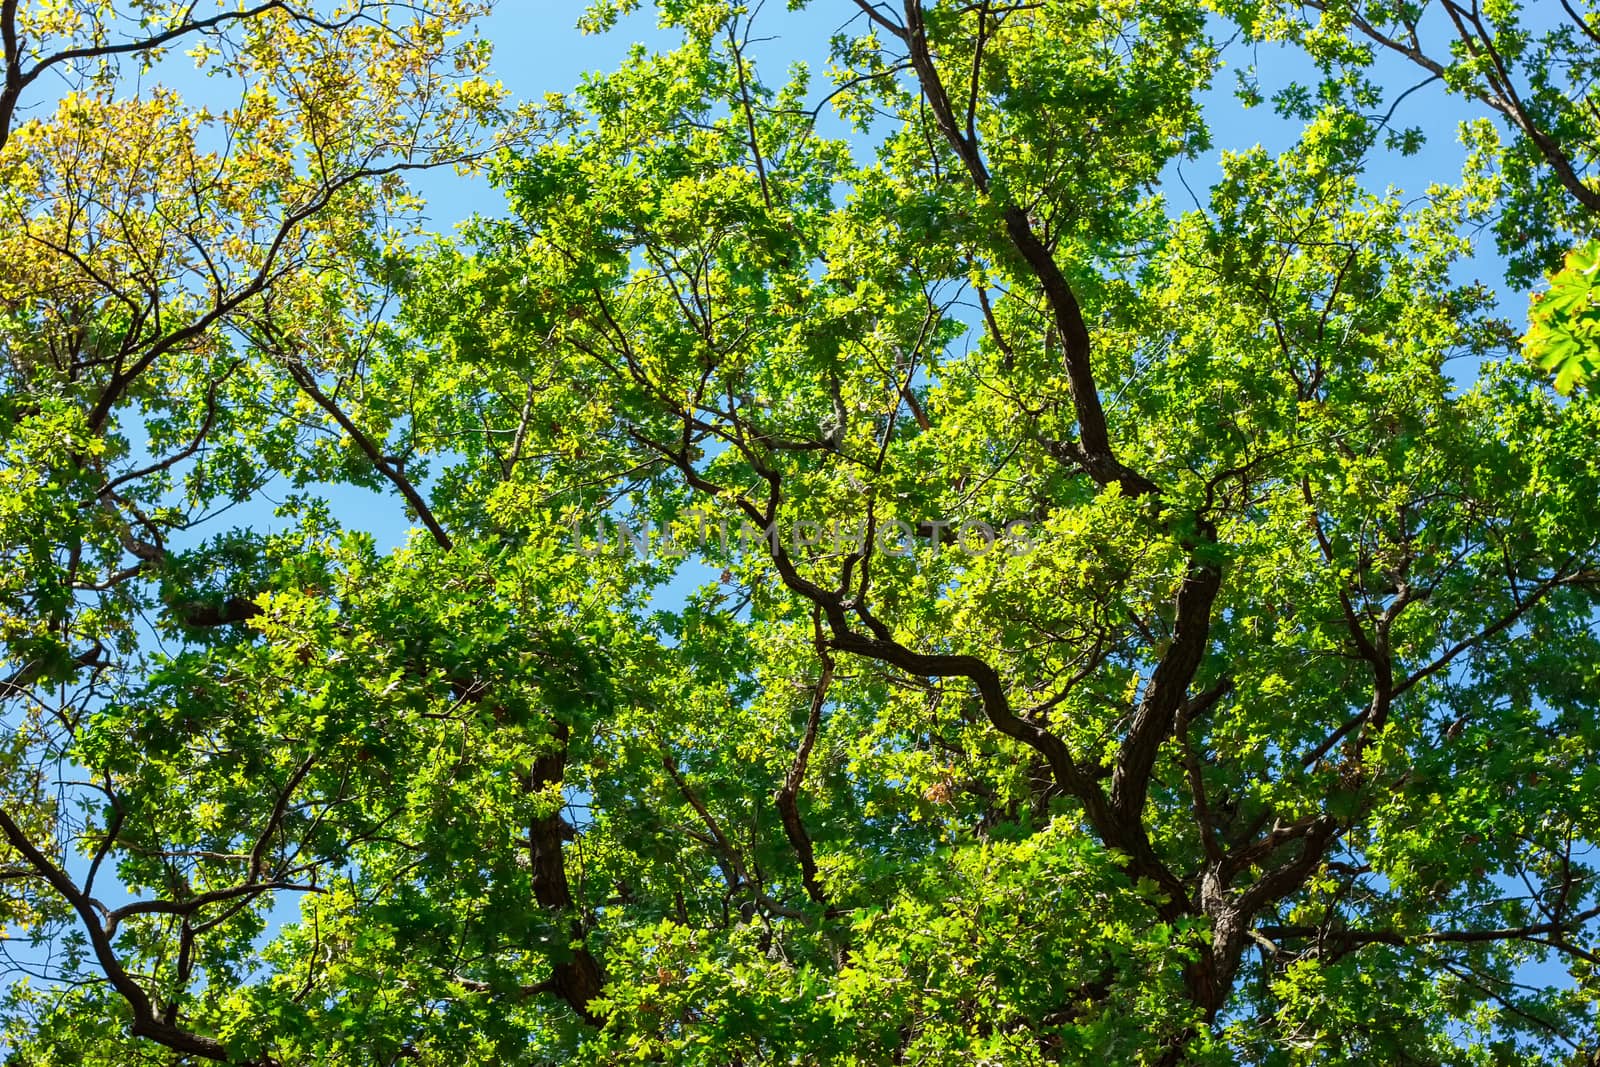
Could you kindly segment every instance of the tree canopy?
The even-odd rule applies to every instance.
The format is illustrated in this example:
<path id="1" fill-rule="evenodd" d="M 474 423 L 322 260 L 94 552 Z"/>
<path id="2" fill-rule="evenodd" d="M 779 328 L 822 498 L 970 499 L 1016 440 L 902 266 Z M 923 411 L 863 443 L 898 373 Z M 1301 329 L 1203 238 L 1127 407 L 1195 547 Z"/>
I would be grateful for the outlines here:
<path id="1" fill-rule="evenodd" d="M 525 106 L 495 82 L 476 0 L 224 3 L 5 1 L 0 127 L 0 948 L 6 949 L 0 1044 L 12 1064 L 434 1064 L 1587 1064 L 1600 1063 L 1600 450 L 1600 308 L 1600 4 L 1501 0 L 810 0 L 840 27 L 799 64 L 756 5 L 659 0 L 663 44 Z M 505 200 L 450 237 L 428 234 L 414 172 L 484 172 Z M 1244 106 L 1284 144 L 1217 144 L 1218 115 Z M 580 28 L 611 31 L 638 0 L 599 0 Z M 1454 146 L 1446 175 L 1410 162 Z"/>

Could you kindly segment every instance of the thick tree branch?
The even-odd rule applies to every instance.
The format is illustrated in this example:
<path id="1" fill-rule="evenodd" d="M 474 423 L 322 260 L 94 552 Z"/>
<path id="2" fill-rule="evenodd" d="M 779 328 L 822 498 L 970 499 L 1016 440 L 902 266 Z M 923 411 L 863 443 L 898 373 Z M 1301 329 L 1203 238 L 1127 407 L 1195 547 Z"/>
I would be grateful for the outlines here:
<path id="1" fill-rule="evenodd" d="M 1124 819 L 1138 818 L 1147 798 L 1151 774 L 1162 744 L 1172 735 L 1176 717 L 1185 700 L 1210 640 L 1211 608 L 1221 585 L 1221 570 L 1213 564 L 1191 562 L 1176 598 L 1174 631 L 1171 644 L 1154 669 L 1121 746 L 1113 772 L 1111 804 Z"/>
<path id="2" fill-rule="evenodd" d="M 110 984 L 129 1006 L 133 1017 L 131 1031 L 136 1036 L 147 1038 L 177 1052 L 219 1062 L 230 1061 L 225 1046 L 217 1040 L 182 1029 L 163 1017 L 144 988 L 122 965 L 112 944 L 113 925 L 102 925 L 96 904 L 80 890 L 68 875 L 39 850 L 6 810 L 0 807 L 0 833 L 42 879 L 73 909 L 84 929 L 94 956 Z"/>
<path id="3" fill-rule="evenodd" d="M 531 821 L 528 841 L 533 893 L 538 906 L 567 922 L 569 942 L 552 961 L 553 975 L 550 982 L 554 992 L 587 1024 L 598 1027 L 606 1020 L 589 1006 L 600 995 L 607 980 L 603 966 L 587 944 L 586 929 L 577 914 L 566 871 L 564 851 L 567 827 L 558 809 Z M 524 782 L 527 792 L 536 794 L 560 783 L 564 776 L 570 730 L 563 722 L 550 721 L 552 748 L 535 759 Z"/>
<path id="4" fill-rule="evenodd" d="M 827 650 L 822 631 L 820 608 L 816 608 L 813 616 L 817 635 L 816 650 L 822 669 L 813 687 L 804 734 L 783 782 L 774 797 L 786 835 L 801 867 L 802 881 L 811 899 L 818 903 L 826 903 L 826 895 L 819 882 L 812 843 L 799 813 L 797 794 L 806 774 L 809 756 L 815 743 L 828 690 L 834 675 L 835 663 Z"/>
<path id="5" fill-rule="evenodd" d="M 1024 208 L 1012 202 L 1000 205 L 1007 238 L 1035 276 L 1044 293 L 1063 344 L 1063 361 L 1078 424 L 1080 461 L 1085 471 L 1101 485 L 1117 483 L 1129 497 L 1155 493 L 1156 485 L 1120 462 L 1114 454 L 1092 369 L 1092 344 L 1079 301 L 1046 244 L 1038 237 Z M 910 54 L 910 61 L 941 134 L 962 161 L 975 188 L 985 198 L 991 194 L 990 176 L 977 141 L 969 138 L 957 116 L 931 54 L 920 0 L 905 0 L 905 38 Z"/>
<path id="6" fill-rule="evenodd" d="M 1162 888 L 1174 916 L 1183 910 L 1187 895 L 1180 881 L 1158 858 L 1138 817 L 1129 819 L 1116 812 L 1095 777 L 1079 766 L 1062 740 L 1043 726 L 1015 715 L 998 672 L 977 656 L 958 653 L 919 653 L 898 642 L 867 608 L 860 596 L 848 597 L 844 591 L 824 588 L 799 573 L 784 544 L 768 543 L 769 555 L 785 586 L 818 607 L 830 630 L 829 647 L 893 666 L 917 677 L 965 677 L 977 688 L 985 717 L 998 732 L 1035 750 L 1045 759 L 1057 788 L 1081 802 L 1089 822 L 1108 845 L 1126 853 L 1131 875 L 1149 878 Z M 765 509 L 708 478 L 695 465 L 687 439 L 676 446 L 657 441 L 635 429 L 630 431 L 634 439 L 671 461 L 692 488 L 718 499 L 733 499 L 749 519 L 766 529 L 776 520 L 781 499 L 780 478 L 748 451 L 746 456 L 770 486 Z M 852 613 L 868 627 L 865 633 L 851 625 Z"/>

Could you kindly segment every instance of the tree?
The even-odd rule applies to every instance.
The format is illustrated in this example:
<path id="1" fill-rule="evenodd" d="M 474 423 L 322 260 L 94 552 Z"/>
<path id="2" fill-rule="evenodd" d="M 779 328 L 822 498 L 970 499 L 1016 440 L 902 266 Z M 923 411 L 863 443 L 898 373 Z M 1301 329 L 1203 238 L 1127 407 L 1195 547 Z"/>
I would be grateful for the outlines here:
<path id="1" fill-rule="evenodd" d="M 389 292 L 382 257 L 416 228 L 406 173 L 481 159 L 483 125 L 507 122 L 481 40 L 459 36 L 484 6 L 471 2 L 217 5 L 136 0 L 121 4 L 7 3 L 0 7 L 5 79 L 0 92 L 0 430 L 0 545 L 6 753 L 0 764 L 0 842 L 7 940 L 26 943 L 21 970 L 45 982 L 10 986 L 10 1044 L 36 1055 L 131 1063 L 159 1045 L 188 1057 L 230 1060 L 233 1035 L 259 1024 L 231 1003 L 247 996 L 249 947 L 275 894 L 327 891 L 321 874 L 352 827 L 327 835 L 303 791 L 331 804 L 349 785 L 324 773 L 287 700 L 259 722 L 220 672 L 206 689 L 210 645 L 246 648 L 231 631 L 263 612 L 251 599 L 274 569 L 316 568 L 297 540 L 214 522 L 276 475 L 302 483 L 338 473 L 360 482 L 384 481 L 420 503 L 393 458 L 362 453 L 372 442 L 361 430 L 339 437 L 355 410 L 369 426 L 391 400 L 371 378 L 357 399 L 331 384 L 363 360 Z M 198 105 L 146 80 L 179 73 L 167 51 L 183 48 L 200 77 L 238 90 Z M 233 733 L 213 731 L 201 713 L 232 715 Z M 305 531 L 318 529 L 315 507 L 306 507 Z"/>
<path id="2" fill-rule="evenodd" d="M 239 1063 L 1587 1063 L 1597 1054 L 1595 784 L 1600 778 L 1600 481 L 1592 395 L 1555 396 L 1486 286 L 1457 279 L 1486 224 L 1506 243 L 1508 284 L 1528 284 L 1590 233 L 1587 112 L 1550 88 L 1564 77 L 1585 88 L 1600 22 L 1586 7 L 1546 32 L 1508 6 L 1151 2 L 856 4 L 820 93 L 803 65 L 764 81 L 752 13 L 708 0 L 659 5 L 678 42 L 544 103 L 538 138 L 495 157 L 511 212 L 426 248 L 376 247 L 366 213 L 330 253 L 197 331 L 187 394 L 154 377 L 119 426 L 150 425 L 155 470 L 65 384 L 9 389 L 6 544 L 18 566 L 9 615 L 6 915 L 64 951 L 55 984 L 12 988 L 12 1035 L 24 1054 L 123 1064 L 153 1046 Z M 1301 134 L 1287 150 L 1225 153 L 1207 200 L 1186 211 L 1156 190 L 1210 143 L 1203 100 L 1227 54 L 1221 17 L 1249 43 L 1287 41 L 1318 81 L 1273 94 Z M 1470 124 L 1463 175 L 1417 196 L 1369 187 L 1374 166 L 1421 135 L 1389 130 L 1404 101 L 1375 71 L 1379 49 L 1398 52 L 1508 121 Z M 171 530 L 271 470 L 300 486 L 284 531 L 236 530 L 180 551 Z M 337 480 L 391 489 L 418 525 L 393 553 L 314 494 Z M 7 343 L 17 366 L 61 366 L 32 304 Z M 76 352 L 129 322 L 106 301 L 80 324 Z M 350 261 L 367 284 L 402 296 L 393 318 L 349 294 Z M 682 596 L 687 548 L 720 576 Z M 156 613 L 160 653 L 127 632 L 140 610 Z M 1423 31 L 1456 28 L 1448 62 L 1422 46 Z M 586 25 L 602 30 L 630 5 L 596 5 Z M 95 901 L 113 868 L 129 902 Z M 1483 362 L 1465 385 L 1446 370 L 1460 356 Z M 1508 227 L 1537 207 L 1537 241 Z"/>

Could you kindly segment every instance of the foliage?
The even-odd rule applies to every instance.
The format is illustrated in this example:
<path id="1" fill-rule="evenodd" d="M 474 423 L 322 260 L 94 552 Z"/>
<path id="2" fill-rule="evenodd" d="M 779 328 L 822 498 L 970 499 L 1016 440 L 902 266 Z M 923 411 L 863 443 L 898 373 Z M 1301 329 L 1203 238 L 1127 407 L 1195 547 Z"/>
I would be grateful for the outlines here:
<path id="1" fill-rule="evenodd" d="M 1557 397 L 1465 264 L 1485 226 L 1501 237 L 1513 286 L 1592 236 L 1588 112 L 1562 95 L 1600 55 L 1593 14 L 1534 29 L 1514 5 L 1048 0 L 1043 4 L 865 3 L 831 41 L 825 89 L 805 63 L 768 79 L 759 16 L 717 0 L 658 4 L 671 48 L 645 50 L 520 117 L 501 104 L 465 3 L 308 11 L 272 4 L 210 22 L 184 6 L 124 6 L 146 44 L 112 53 L 106 11 L 29 7 L 29 49 L 50 34 L 140 62 L 175 32 L 243 87 L 238 108 L 212 113 L 89 64 L 54 116 L 20 123 L 5 144 L 0 624 L 8 662 L 0 785 L 0 922 L 41 961 L 5 995 L 6 1039 L 18 1062 L 295 1064 L 725 1063 L 1578 1064 L 1597 1055 L 1600 790 L 1600 407 L 1590 391 Z M 1291 144 L 1223 151 L 1203 200 L 1164 196 L 1211 154 L 1210 107 L 1233 29 L 1322 80 L 1271 91 Z M 1409 87 L 1379 76 L 1380 49 L 1422 66 L 1494 116 L 1467 123 L 1460 172 L 1419 191 L 1378 186 L 1372 175 L 1419 143 L 1389 129 Z M 493 176 L 509 207 L 452 239 L 418 243 L 403 169 L 479 160 L 494 126 Z M 414 524 L 399 546 L 381 548 L 371 495 Z M 271 519 L 225 513 L 271 485 L 288 488 Z M 597 4 L 585 24 L 603 30 L 631 6 Z"/>
<path id="2" fill-rule="evenodd" d="M 1561 270 L 1551 276 L 1548 290 L 1534 295 L 1529 315 L 1530 327 L 1524 339 L 1524 349 L 1529 359 L 1553 375 L 1556 389 L 1565 395 L 1600 371 L 1600 304 L 1595 295 L 1595 273 L 1600 264 L 1600 242 L 1591 242 L 1569 253 Z"/>

